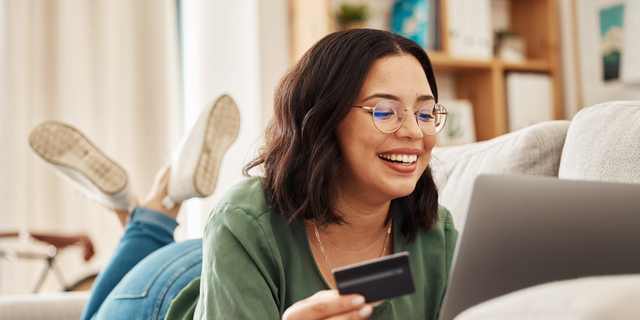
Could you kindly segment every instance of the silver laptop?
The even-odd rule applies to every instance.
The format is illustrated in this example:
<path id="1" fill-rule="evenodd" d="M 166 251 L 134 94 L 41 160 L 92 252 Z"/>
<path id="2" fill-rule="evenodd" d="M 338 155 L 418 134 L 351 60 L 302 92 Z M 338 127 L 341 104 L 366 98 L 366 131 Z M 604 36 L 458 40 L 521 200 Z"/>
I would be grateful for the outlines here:
<path id="1" fill-rule="evenodd" d="M 640 273 L 640 184 L 626 184 L 565 180 L 547 177 L 483 175 L 476 180 L 465 224 L 458 241 L 451 272 L 440 315 L 440 320 L 450 320 L 463 311 L 481 302 L 524 288 L 547 282 L 589 276 Z"/>

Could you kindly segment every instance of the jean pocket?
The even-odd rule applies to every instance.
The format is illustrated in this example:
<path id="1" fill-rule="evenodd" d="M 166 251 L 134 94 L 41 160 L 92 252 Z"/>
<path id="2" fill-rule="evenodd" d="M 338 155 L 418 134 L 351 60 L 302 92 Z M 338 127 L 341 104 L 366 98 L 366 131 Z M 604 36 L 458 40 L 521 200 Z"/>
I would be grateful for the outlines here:
<path id="1" fill-rule="evenodd" d="M 202 258 L 202 249 L 201 242 L 197 245 L 188 246 L 182 242 L 175 245 L 170 245 L 171 248 L 163 248 L 154 252 L 138 263 L 133 269 L 129 271 L 116 287 L 113 292 L 112 298 L 117 299 L 128 299 L 145 298 L 152 292 L 165 292 L 168 288 L 174 284 L 175 280 L 190 269 L 195 265 L 201 264 Z"/>

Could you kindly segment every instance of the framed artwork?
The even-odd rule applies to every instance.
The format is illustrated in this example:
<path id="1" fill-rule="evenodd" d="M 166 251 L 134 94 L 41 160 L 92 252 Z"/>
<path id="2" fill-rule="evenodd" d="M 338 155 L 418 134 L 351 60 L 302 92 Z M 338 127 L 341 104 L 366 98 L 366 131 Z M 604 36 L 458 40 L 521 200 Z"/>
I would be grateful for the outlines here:
<path id="1" fill-rule="evenodd" d="M 469 100 L 449 100 L 441 99 L 440 103 L 445 106 L 448 112 L 449 113 L 444 127 L 438 135 L 437 146 L 446 146 L 459 145 L 477 141 L 476 140 L 473 109 Z"/>
<path id="2" fill-rule="evenodd" d="M 583 107 L 611 100 L 640 100 L 640 44 L 637 40 L 640 36 L 640 23 L 637 18 L 640 14 L 640 0 L 575 0 L 576 20 L 578 43 L 577 47 Z"/>

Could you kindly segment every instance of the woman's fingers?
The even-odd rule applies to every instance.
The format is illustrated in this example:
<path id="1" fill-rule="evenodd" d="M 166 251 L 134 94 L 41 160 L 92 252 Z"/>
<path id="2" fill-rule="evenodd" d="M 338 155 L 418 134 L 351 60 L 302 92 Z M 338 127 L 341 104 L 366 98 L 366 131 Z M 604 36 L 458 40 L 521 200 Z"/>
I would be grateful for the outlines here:
<path id="1" fill-rule="evenodd" d="M 365 319 L 369 317 L 372 313 L 372 306 L 370 305 L 365 305 L 360 308 L 350 312 L 336 316 L 326 318 L 326 320 L 356 320 Z"/>
<path id="2" fill-rule="evenodd" d="M 341 296 L 336 290 L 321 291 L 306 299 L 299 301 L 286 310 L 282 318 L 288 320 L 326 319 L 337 320 L 364 319 L 371 315 L 371 306 L 365 304 L 365 299 L 360 295 L 345 295 Z"/>

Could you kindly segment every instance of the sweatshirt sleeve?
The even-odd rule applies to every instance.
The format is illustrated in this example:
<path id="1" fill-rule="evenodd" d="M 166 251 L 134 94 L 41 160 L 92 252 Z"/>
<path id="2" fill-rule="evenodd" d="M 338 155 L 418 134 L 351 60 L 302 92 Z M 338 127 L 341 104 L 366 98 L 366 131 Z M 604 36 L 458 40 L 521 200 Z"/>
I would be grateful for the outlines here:
<path id="1" fill-rule="evenodd" d="M 259 215 L 249 214 L 242 209 L 231 204 L 224 204 L 216 207 L 206 223 L 203 240 L 203 266 L 200 285 L 200 293 L 195 313 L 194 319 L 280 319 L 277 282 L 277 265 L 273 259 L 271 244 L 273 243 L 258 220 Z"/>
<path id="2" fill-rule="evenodd" d="M 444 218 L 444 224 L 445 246 L 445 250 L 447 265 L 447 274 L 450 274 L 451 270 L 451 265 L 455 249 L 457 243 L 458 233 L 457 229 L 455 228 L 453 218 L 450 212 L 445 208 L 441 206 L 441 218 Z"/>

